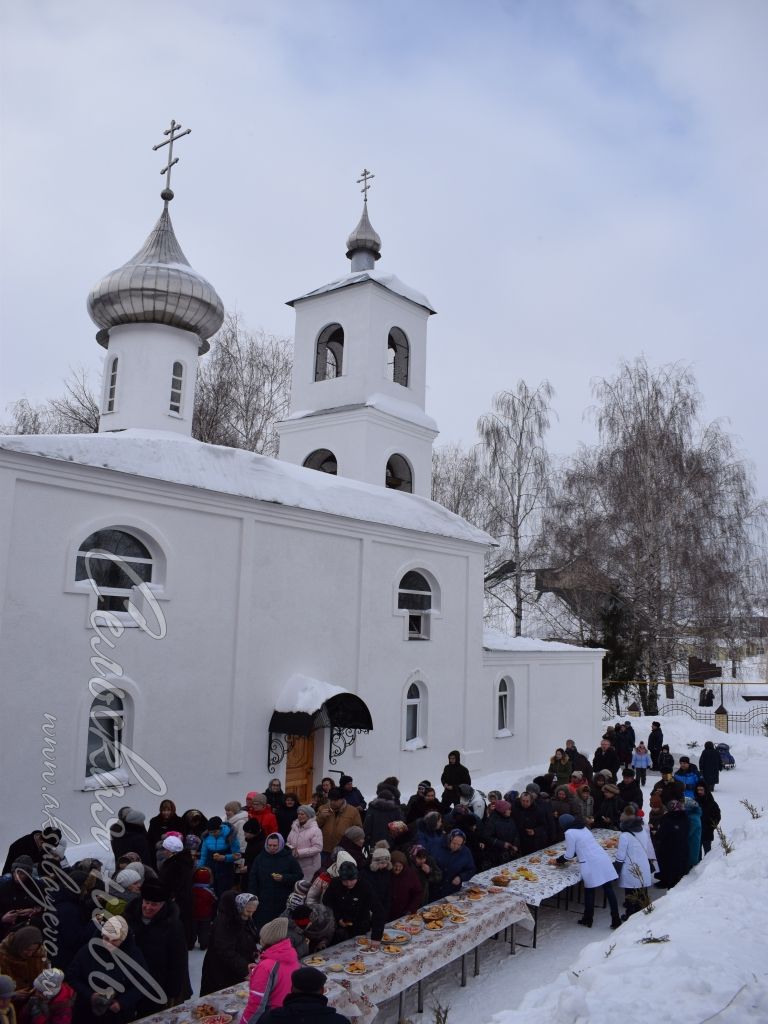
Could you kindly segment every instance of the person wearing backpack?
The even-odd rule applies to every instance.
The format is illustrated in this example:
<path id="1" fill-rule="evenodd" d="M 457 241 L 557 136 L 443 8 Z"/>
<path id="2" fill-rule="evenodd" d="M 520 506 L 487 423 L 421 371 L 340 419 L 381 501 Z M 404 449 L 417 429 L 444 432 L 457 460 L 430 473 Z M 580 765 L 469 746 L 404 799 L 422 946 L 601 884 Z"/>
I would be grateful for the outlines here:
<path id="1" fill-rule="evenodd" d="M 282 1006 L 292 987 L 291 979 L 294 971 L 299 970 L 301 965 L 295 949 L 288 936 L 288 918 L 279 917 L 262 926 L 259 935 L 259 941 L 262 948 L 261 956 L 251 969 L 249 979 L 249 998 L 239 1024 L 255 1024 L 264 1017 L 269 1010 Z"/>

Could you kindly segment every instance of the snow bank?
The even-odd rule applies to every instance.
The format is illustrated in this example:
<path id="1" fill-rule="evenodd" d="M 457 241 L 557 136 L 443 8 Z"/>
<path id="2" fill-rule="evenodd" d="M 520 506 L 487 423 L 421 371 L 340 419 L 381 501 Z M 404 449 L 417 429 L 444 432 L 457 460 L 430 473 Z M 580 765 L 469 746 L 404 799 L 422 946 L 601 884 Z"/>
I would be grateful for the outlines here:
<path id="1" fill-rule="evenodd" d="M 293 674 L 275 699 L 275 711 L 280 712 L 298 712 L 312 714 L 319 710 L 324 703 L 332 697 L 349 692 L 342 687 L 299 674 Z"/>
<path id="2" fill-rule="evenodd" d="M 549 641 L 528 637 L 513 637 L 496 630 L 485 629 L 483 633 L 483 648 L 488 651 L 510 651 L 531 652 L 540 651 L 544 652 L 563 651 L 573 652 L 586 649 L 577 646 L 555 641 Z M 589 652 L 593 654 L 599 649 L 590 647 Z"/>
<path id="3" fill-rule="evenodd" d="M 0 449 L 105 469 L 302 509 L 485 545 L 496 544 L 490 536 L 431 500 L 379 486 L 319 472 L 239 449 L 205 444 L 170 432 L 133 429 L 115 433 L 66 435 L 22 435 L 0 436 Z"/>

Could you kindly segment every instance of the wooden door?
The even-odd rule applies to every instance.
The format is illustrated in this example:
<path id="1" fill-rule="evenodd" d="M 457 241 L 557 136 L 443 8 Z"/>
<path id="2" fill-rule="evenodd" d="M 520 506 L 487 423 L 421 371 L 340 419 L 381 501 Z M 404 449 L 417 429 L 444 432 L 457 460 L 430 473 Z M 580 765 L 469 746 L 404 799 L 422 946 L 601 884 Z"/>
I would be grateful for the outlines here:
<path id="1" fill-rule="evenodd" d="M 287 756 L 286 767 L 285 792 L 296 792 L 302 805 L 310 803 L 313 787 L 314 734 L 307 737 L 289 737 L 290 749 Z"/>

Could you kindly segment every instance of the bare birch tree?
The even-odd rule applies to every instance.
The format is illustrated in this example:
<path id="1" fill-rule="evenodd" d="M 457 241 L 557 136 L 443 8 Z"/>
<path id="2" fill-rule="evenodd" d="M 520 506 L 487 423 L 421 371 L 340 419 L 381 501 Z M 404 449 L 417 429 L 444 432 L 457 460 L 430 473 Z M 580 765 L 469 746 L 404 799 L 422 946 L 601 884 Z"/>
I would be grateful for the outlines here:
<path id="1" fill-rule="evenodd" d="M 495 565 L 486 575 L 486 592 L 490 599 L 507 607 L 513 615 L 515 636 L 522 634 L 525 597 L 529 594 L 538 556 L 541 515 L 549 490 L 550 460 L 544 441 L 550 422 L 554 390 L 548 381 L 543 381 L 533 390 L 523 380 L 519 380 L 514 391 L 503 391 L 494 396 L 491 412 L 479 419 L 478 426 L 487 478 L 487 512 L 485 528 L 500 541 Z"/>

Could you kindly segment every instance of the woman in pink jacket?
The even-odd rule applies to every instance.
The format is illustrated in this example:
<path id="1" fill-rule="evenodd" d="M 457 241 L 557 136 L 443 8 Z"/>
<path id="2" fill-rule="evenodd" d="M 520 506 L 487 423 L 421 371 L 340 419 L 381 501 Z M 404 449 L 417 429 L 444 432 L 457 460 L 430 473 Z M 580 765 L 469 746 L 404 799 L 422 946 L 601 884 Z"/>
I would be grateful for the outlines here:
<path id="1" fill-rule="evenodd" d="M 298 809 L 296 818 L 291 827 L 287 840 L 287 844 L 292 850 L 302 869 L 304 880 L 311 881 L 321 864 L 321 855 L 323 847 L 323 835 L 317 823 L 314 809 L 307 805 L 301 805 Z"/>
<path id="2" fill-rule="evenodd" d="M 251 968 L 249 983 L 249 999 L 239 1024 L 254 1024 L 269 1010 L 282 1006 L 285 998 L 292 991 L 291 979 L 293 972 L 301 967 L 295 948 L 287 937 L 288 933 L 288 917 L 280 917 L 264 925 L 259 934 L 259 939 L 262 950 L 259 961 Z"/>

